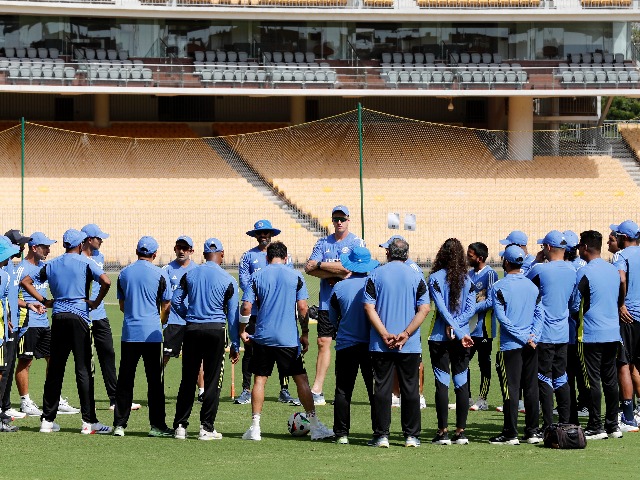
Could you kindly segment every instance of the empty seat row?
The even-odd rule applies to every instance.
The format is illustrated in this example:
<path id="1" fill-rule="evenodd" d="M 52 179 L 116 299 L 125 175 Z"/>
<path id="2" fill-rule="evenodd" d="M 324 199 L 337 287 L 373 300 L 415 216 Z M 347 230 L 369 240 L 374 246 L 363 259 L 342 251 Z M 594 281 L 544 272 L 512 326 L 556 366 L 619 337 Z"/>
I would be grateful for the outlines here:
<path id="1" fill-rule="evenodd" d="M 387 63 L 432 64 L 436 63 L 436 59 L 435 54 L 431 53 L 393 52 L 384 52 L 381 56 L 381 63 Z M 460 53 L 454 52 L 449 54 L 449 59 L 452 64 L 489 64 L 494 63 L 501 64 L 503 59 L 501 54 L 497 53 Z"/>
<path id="2" fill-rule="evenodd" d="M 595 73 L 602 72 L 606 75 L 610 72 L 620 72 L 624 71 L 629 72 L 638 71 L 634 66 L 629 64 L 625 65 L 615 64 L 617 65 L 610 65 L 602 64 L 598 65 L 594 64 L 589 65 L 585 64 L 579 65 L 572 64 L 569 66 L 561 64 L 560 66 L 553 70 L 553 75 L 557 78 L 562 78 L 565 72 L 580 72 L 584 74 L 585 72 L 590 71 Z"/>
<path id="3" fill-rule="evenodd" d="M 315 53 L 311 52 L 281 52 L 277 51 L 275 52 L 263 52 L 262 54 L 265 64 L 272 63 L 311 63 L 315 62 L 316 58 Z"/>
<path id="4" fill-rule="evenodd" d="M 452 66 L 443 64 L 445 63 L 427 64 L 401 64 L 397 63 L 389 64 L 382 63 L 381 66 L 382 71 L 386 73 L 392 70 L 398 71 L 407 70 L 409 71 L 414 70 L 450 70 Z M 500 64 L 472 64 L 464 65 L 458 64 L 455 68 L 456 71 L 460 71 L 467 70 L 473 72 L 473 71 L 500 70 L 504 71 L 513 70 L 521 70 L 522 68 L 520 64 L 516 63 L 511 64 L 507 63 L 502 63 Z"/>
<path id="5" fill-rule="evenodd" d="M 131 68 L 127 67 L 112 67 L 110 68 L 103 67 L 95 69 L 90 69 L 88 75 L 91 82 L 96 81 L 117 81 L 122 80 L 126 82 L 135 81 L 147 82 L 153 80 L 153 74 L 151 69 L 138 67 Z"/>
<path id="6" fill-rule="evenodd" d="M 38 58 L 43 59 L 47 58 L 56 59 L 59 57 L 59 49 L 55 48 L 48 48 L 42 47 L 38 48 L 30 47 L 19 47 L 15 48 L 11 47 L 4 47 L 6 58 L 11 58 L 15 57 L 20 58 L 29 58 L 33 59 Z"/>
<path id="7" fill-rule="evenodd" d="M 503 59 L 501 54 L 497 53 L 469 53 L 465 52 L 459 53 L 454 52 L 450 54 L 451 62 L 455 64 L 489 64 L 494 63 L 501 64 Z"/>
<path id="8" fill-rule="evenodd" d="M 633 4 L 633 0 L 581 0 L 581 5 L 584 7 L 600 8 L 621 7 L 629 7 Z"/>
<path id="9" fill-rule="evenodd" d="M 18 68 L 14 67 L 10 67 L 8 70 L 8 80 L 27 80 L 31 81 L 50 80 L 73 80 L 76 75 L 76 70 L 72 67 L 62 67 L 58 66 L 54 67 L 23 66 Z"/>
<path id="10" fill-rule="evenodd" d="M 562 73 L 561 80 L 562 84 L 566 86 L 574 84 L 584 85 L 585 84 L 637 84 L 640 80 L 640 72 L 633 70 L 630 71 L 624 70 L 617 71 L 613 70 L 606 71 L 602 70 L 595 71 L 591 70 L 585 71 L 566 71 Z"/>
<path id="11" fill-rule="evenodd" d="M 194 54 L 195 61 L 202 62 L 247 62 L 249 58 L 248 52 L 242 51 L 226 51 L 219 50 L 215 51 L 195 51 Z"/>
<path id="12" fill-rule="evenodd" d="M 392 71 L 382 76 L 388 84 L 394 85 L 398 83 L 429 84 L 451 84 L 456 80 L 462 84 L 506 84 L 521 85 L 528 81 L 528 75 L 524 70 L 512 71 L 477 71 L 473 72 L 467 71 L 455 72 L 450 70 L 442 71 L 432 71 L 425 70 L 409 72 L 405 71 L 400 72 Z"/>
<path id="13" fill-rule="evenodd" d="M 226 63 L 194 61 L 194 70 L 196 74 L 200 74 L 203 70 L 236 70 L 234 69 L 243 70 L 257 70 L 261 68 L 257 62 L 230 62 Z"/>
<path id="14" fill-rule="evenodd" d="M 95 59 L 91 60 L 80 60 L 78 63 L 79 69 L 84 70 L 99 68 L 103 68 L 119 67 L 121 66 L 130 68 L 134 67 L 138 67 L 142 68 L 144 66 L 144 62 L 140 59 L 130 60 L 102 60 Z"/>
<path id="15" fill-rule="evenodd" d="M 579 63 L 589 64 L 594 63 L 623 64 L 625 59 L 624 54 L 620 53 L 613 54 L 609 53 L 604 54 L 599 52 L 585 52 L 581 53 L 573 53 L 567 54 L 567 61 L 570 63 Z"/>
<path id="16" fill-rule="evenodd" d="M 82 60 L 127 60 L 129 55 L 127 50 L 122 49 L 120 50 L 97 48 L 99 49 L 87 48 L 74 48 L 74 58 L 79 61 Z"/>
<path id="17" fill-rule="evenodd" d="M 487 7 L 508 8 L 533 8 L 538 7 L 542 4 L 542 0 L 416 0 L 419 7 L 424 8 L 432 8 L 436 7 L 445 8 L 483 8 Z"/>
<path id="18" fill-rule="evenodd" d="M 320 70 L 314 71 L 310 70 L 304 71 L 286 71 L 275 70 L 268 72 L 264 70 L 206 70 L 201 72 L 202 80 L 203 83 L 226 83 L 263 82 L 270 81 L 274 83 L 333 84 L 336 82 L 337 76 L 334 71 L 328 71 Z"/>
<path id="19" fill-rule="evenodd" d="M 5 70 L 10 67 L 19 68 L 22 66 L 64 66 L 64 60 L 60 58 L 54 59 L 49 58 L 45 59 L 13 58 L 0 57 L 0 70 Z"/>

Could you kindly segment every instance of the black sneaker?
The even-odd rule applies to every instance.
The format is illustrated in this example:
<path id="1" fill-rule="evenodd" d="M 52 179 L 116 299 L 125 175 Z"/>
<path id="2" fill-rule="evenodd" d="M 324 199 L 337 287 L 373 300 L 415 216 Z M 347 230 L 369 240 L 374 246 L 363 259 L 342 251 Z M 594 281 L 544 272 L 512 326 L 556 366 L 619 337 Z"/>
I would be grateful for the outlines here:
<path id="1" fill-rule="evenodd" d="M 451 445 L 451 440 L 449 439 L 448 432 L 444 431 L 446 432 L 437 432 L 435 436 L 432 440 L 431 442 L 432 444 L 441 445 Z"/>
<path id="2" fill-rule="evenodd" d="M 459 432 L 461 433 L 456 433 L 452 436 L 451 441 L 453 443 L 460 445 L 464 445 L 469 444 L 469 440 L 468 439 L 464 434 L 464 432 Z"/>
<path id="3" fill-rule="evenodd" d="M 199 403 L 203 403 L 203 399 L 204 393 L 199 393 L 197 397 L 197 400 Z"/>
<path id="4" fill-rule="evenodd" d="M 489 443 L 491 444 L 498 445 L 519 445 L 520 443 L 517 437 L 509 437 L 504 435 L 500 435 L 489 439 Z"/>
<path id="5" fill-rule="evenodd" d="M 526 443 L 531 444 L 537 444 L 542 442 L 543 440 L 543 436 L 540 432 L 536 432 L 530 435 L 525 435 L 523 439 Z"/>
<path id="6" fill-rule="evenodd" d="M 585 429 L 584 433 L 587 440 L 599 440 L 608 439 L 608 434 L 602 429 Z"/>
<path id="7" fill-rule="evenodd" d="M 607 431 L 608 437 L 611 438 L 621 438 L 624 436 L 623 435 L 619 427 L 618 428 L 617 426 L 612 429 Z"/>

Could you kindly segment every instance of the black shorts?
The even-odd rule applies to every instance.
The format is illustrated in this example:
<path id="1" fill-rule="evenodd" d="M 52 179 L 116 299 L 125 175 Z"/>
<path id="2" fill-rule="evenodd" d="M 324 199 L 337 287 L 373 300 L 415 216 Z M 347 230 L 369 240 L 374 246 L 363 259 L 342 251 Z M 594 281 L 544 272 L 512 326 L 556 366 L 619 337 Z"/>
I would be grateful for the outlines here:
<path id="1" fill-rule="evenodd" d="M 16 356 L 17 331 L 18 330 L 14 328 L 13 332 L 8 334 L 8 336 L 0 347 L 0 373 L 6 371 L 8 366 L 11 367 L 11 359 Z"/>
<path id="2" fill-rule="evenodd" d="M 30 360 L 34 358 L 37 359 L 45 358 L 50 356 L 51 338 L 51 331 L 50 327 L 29 327 L 20 339 L 18 343 L 18 358 Z"/>
<path id="3" fill-rule="evenodd" d="M 640 355 L 640 321 L 634 321 L 631 323 L 620 322 L 620 331 L 622 342 L 618 357 L 618 363 L 628 365 L 632 363 L 639 363 Z"/>
<path id="4" fill-rule="evenodd" d="M 335 327 L 329 319 L 329 312 L 324 310 L 318 310 L 317 327 L 317 338 L 330 337 L 335 340 L 337 331 Z"/>
<path id="5" fill-rule="evenodd" d="M 253 346 L 253 354 L 250 360 L 249 367 L 250 372 L 255 375 L 269 377 L 272 373 L 274 364 L 277 364 L 281 376 L 293 376 L 306 374 L 306 371 L 302 354 L 299 351 L 298 347 L 281 347 L 267 346 L 252 342 Z"/>
<path id="6" fill-rule="evenodd" d="M 181 352 L 186 325 L 168 324 L 163 331 L 163 355 L 169 357 L 178 358 Z"/>

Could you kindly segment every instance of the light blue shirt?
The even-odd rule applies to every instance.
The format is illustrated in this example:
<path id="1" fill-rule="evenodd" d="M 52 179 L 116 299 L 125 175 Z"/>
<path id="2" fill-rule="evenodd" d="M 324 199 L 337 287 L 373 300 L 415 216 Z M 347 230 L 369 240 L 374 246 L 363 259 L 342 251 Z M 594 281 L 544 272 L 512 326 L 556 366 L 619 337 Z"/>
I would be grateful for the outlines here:
<path id="1" fill-rule="evenodd" d="M 620 271 L 624 272 L 626 276 L 626 287 L 627 291 L 624 300 L 624 304 L 635 321 L 640 321 L 640 273 L 640 246 L 630 246 L 618 252 L 618 258 L 614 265 Z"/>
<path id="2" fill-rule="evenodd" d="M 475 313 L 470 320 L 470 335 L 473 337 L 485 337 L 485 327 L 486 329 L 487 338 L 493 338 L 495 335 L 495 322 L 491 321 L 492 316 L 491 308 L 484 304 L 484 302 L 476 302 Z M 472 289 L 472 293 L 476 295 L 484 291 L 485 298 L 488 298 L 488 293 L 494 283 L 498 280 L 498 276 L 494 269 L 486 264 L 482 269 L 477 272 L 473 269 L 470 269 L 468 274 L 471 281 Z M 490 320 L 491 322 L 488 326 L 485 320 Z"/>
<path id="3" fill-rule="evenodd" d="M 446 279 L 447 269 L 442 269 L 429 275 L 429 292 L 437 310 L 434 313 L 429 340 L 434 341 L 449 341 L 451 340 L 446 333 L 446 327 L 450 325 L 456 337 L 455 341 L 460 341 L 464 336 L 470 334 L 469 321 L 475 313 L 476 297 L 472 290 L 471 280 L 465 274 L 465 279 L 460 296 L 459 306 L 457 312 L 452 312 L 449 307 L 450 303 L 449 297 L 450 293 L 449 285 Z"/>
<path id="4" fill-rule="evenodd" d="M 252 274 L 268 266 L 266 250 L 262 252 L 258 246 L 257 246 L 244 253 L 240 261 L 238 269 L 239 271 L 239 285 L 243 292 L 249 287 Z M 294 269 L 293 261 L 290 255 L 287 255 L 286 265 L 291 268 Z M 254 304 L 251 311 L 251 315 L 257 315 L 257 308 Z"/>
<path id="5" fill-rule="evenodd" d="M 103 301 L 96 309 L 91 311 L 89 315 L 90 320 L 102 320 L 107 318 L 106 310 Z M 98 250 L 94 250 L 91 255 L 86 257 L 95 262 L 100 269 L 104 270 L 104 255 Z M 98 282 L 94 280 L 91 285 L 90 299 L 95 300 L 99 294 L 100 286 Z"/>
<path id="6" fill-rule="evenodd" d="M 25 259 L 16 266 L 16 278 L 20 281 L 27 276 L 31 277 L 33 281 L 33 285 L 37 291 L 41 296 L 46 298 L 48 293 L 48 282 L 39 282 L 38 273 L 45 264 L 41 260 L 37 266 Z M 23 309 L 19 314 L 19 323 L 20 331 L 19 336 L 21 336 L 28 327 L 49 327 L 49 320 L 46 312 L 41 315 L 27 309 Z M 27 291 L 20 287 L 19 289 L 18 298 L 24 300 L 25 302 L 39 304 Z"/>
<path id="7" fill-rule="evenodd" d="M 329 301 L 329 319 L 337 329 L 335 350 L 339 350 L 363 343 L 369 344 L 371 326 L 364 312 L 363 303 L 364 290 L 368 275 L 353 273 L 350 277 L 337 283 L 334 287 Z"/>
<path id="8" fill-rule="evenodd" d="M 178 287 L 183 276 L 188 272 L 198 267 L 198 266 L 192 259 L 186 267 L 175 260 L 163 267 L 166 272 L 169 279 L 172 292 L 174 292 Z M 186 321 L 181 317 L 172 304 L 170 311 L 169 318 L 167 324 L 178 325 L 186 325 Z"/>

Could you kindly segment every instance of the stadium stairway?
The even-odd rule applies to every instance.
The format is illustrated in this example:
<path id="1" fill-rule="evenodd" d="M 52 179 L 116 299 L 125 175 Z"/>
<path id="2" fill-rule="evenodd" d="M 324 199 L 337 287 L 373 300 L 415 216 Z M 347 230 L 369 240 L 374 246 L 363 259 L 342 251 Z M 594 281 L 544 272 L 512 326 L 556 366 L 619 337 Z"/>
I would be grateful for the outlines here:
<path id="1" fill-rule="evenodd" d="M 638 186 L 640 186 L 640 163 L 633 150 L 626 142 L 623 138 L 618 139 L 613 139 L 609 140 L 612 148 L 612 157 L 618 160 L 626 171 Z"/>
<path id="2" fill-rule="evenodd" d="M 267 199 L 282 209 L 286 213 L 297 223 L 317 237 L 328 235 L 328 230 L 320 224 L 318 219 L 307 214 L 297 208 L 293 205 L 265 179 L 232 147 L 227 139 L 223 137 L 202 138 L 226 163 L 258 191 L 264 195 Z"/>

